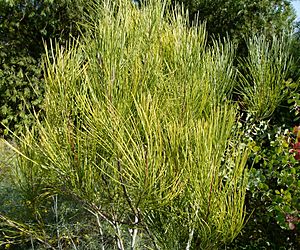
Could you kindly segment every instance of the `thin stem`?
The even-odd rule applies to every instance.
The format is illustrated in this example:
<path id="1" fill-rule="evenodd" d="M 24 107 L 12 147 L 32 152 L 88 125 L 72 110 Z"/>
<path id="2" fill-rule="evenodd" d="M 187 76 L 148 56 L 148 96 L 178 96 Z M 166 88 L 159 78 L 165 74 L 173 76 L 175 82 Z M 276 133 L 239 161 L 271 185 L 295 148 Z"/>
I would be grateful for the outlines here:
<path id="1" fill-rule="evenodd" d="M 190 249 L 194 234 L 195 227 L 193 226 L 189 233 L 189 238 L 187 243 L 186 250 L 189 250 Z M 192 223 L 194 223 L 198 215 L 199 208 L 197 208 L 195 213 L 192 219 Z"/>
<path id="2" fill-rule="evenodd" d="M 189 238 L 187 243 L 186 250 L 189 250 L 190 249 L 194 234 L 194 227 L 193 227 L 189 234 Z"/>
<path id="3" fill-rule="evenodd" d="M 119 250 L 125 250 L 121 235 L 120 225 L 115 221 L 114 223 L 116 232 L 116 236 L 117 244 Z"/>
<path id="4" fill-rule="evenodd" d="M 53 196 L 53 201 L 54 203 L 53 208 L 55 215 L 56 229 L 58 244 L 57 242 L 58 246 L 58 249 L 62 249 L 62 247 L 60 241 L 60 233 L 58 225 L 58 196 L 57 194 Z"/>
<path id="5" fill-rule="evenodd" d="M 135 216 L 134 225 L 134 226 L 138 224 L 139 222 L 139 215 L 138 211 L 133 205 L 132 199 L 130 197 L 124 184 L 123 175 L 122 177 L 120 161 L 118 159 L 118 168 L 120 175 L 121 187 L 122 185 L 123 192 L 128 203 L 131 209 Z M 133 250 L 135 245 L 137 235 L 138 231 L 139 230 L 135 227 L 133 230 L 132 236 L 131 249 Z"/>
<path id="6" fill-rule="evenodd" d="M 134 250 L 137 236 L 138 232 L 138 228 L 136 227 L 134 227 L 132 235 L 132 237 L 131 250 Z M 139 222 L 139 218 L 136 216 L 135 217 L 135 221 L 134 222 L 136 226 Z"/>
<path id="7" fill-rule="evenodd" d="M 157 250 L 161 249 L 157 246 L 156 241 L 154 237 L 146 224 L 144 224 L 144 227 L 148 235 L 152 240 L 154 247 L 156 250 Z"/>
<path id="8" fill-rule="evenodd" d="M 98 225 L 101 238 L 101 249 L 104 250 L 105 250 L 104 245 L 104 235 L 101 224 L 100 219 L 98 214 L 95 214 L 97 222 Z"/>
<path id="9" fill-rule="evenodd" d="M 31 244 L 32 250 L 36 249 L 34 247 L 33 239 L 31 235 L 30 237 Z"/>

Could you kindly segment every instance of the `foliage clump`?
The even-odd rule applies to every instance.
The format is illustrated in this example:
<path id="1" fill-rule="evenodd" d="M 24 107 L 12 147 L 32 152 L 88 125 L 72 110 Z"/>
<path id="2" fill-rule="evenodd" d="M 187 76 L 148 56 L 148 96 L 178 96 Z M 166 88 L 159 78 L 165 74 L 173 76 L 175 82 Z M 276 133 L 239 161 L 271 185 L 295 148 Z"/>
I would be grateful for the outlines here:
<path id="1" fill-rule="evenodd" d="M 236 105 L 230 102 L 236 75 L 233 65 L 234 47 L 228 42 L 216 42 L 214 46 L 207 46 L 205 28 L 201 24 L 190 28 L 185 13 L 178 10 L 168 12 L 168 6 L 151 2 L 139 10 L 129 2 L 119 1 L 113 3 L 106 1 L 102 8 L 94 8 L 96 18 L 88 23 L 88 32 L 64 49 L 58 45 L 52 47 L 46 57 L 44 115 L 43 121 L 36 116 L 36 126 L 27 130 L 18 149 L 20 156 L 15 172 L 17 186 L 32 209 L 31 220 L 22 225 L 12 222 L 8 215 L 1 217 L 10 228 L 14 227 L 33 240 L 50 246 L 52 234 L 47 230 L 48 214 L 41 209 L 48 206 L 52 197 L 68 197 L 82 205 L 82 209 L 88 212 L 95 224 L 93 229 L 99 237 L 99 246 L 103 249 L 109 245 L 114 245 L 119 249 L 153 247 L 159 249 L 210 249 L 219 247 L 232 241 L 241 229 L 245 218 L 244 207 L 247 179 L 247 175 L 244 169 L 247 158 L 247 149 L 238 142 L 234 126 L 237 114 Z M 57 245 L 64 241 L 58 237 L 60 231 L 57 227 Z M 34 228 L 40 228 L 43 235 L 33 232 Z M 54 215 L 59 216 L 56 209 Z"/>

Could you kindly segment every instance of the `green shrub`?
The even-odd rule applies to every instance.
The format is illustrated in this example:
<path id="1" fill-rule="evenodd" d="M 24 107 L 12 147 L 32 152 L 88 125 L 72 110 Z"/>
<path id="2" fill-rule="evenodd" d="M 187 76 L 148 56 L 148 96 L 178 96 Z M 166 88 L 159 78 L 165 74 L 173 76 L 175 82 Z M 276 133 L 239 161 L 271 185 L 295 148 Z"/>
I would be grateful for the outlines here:
<path id="1" fill-rule="evenodd" d="M 288 38 L 284 36 L 278 37 L 274 37 L 270 40 L 264 35 L 260 35 L 249 39 L 248 44 L 248 56 L 241 61 L 239 83 L 238 87 L 240 96 L 243 99 L 241 104 L 247 112 L 257 119 L 261 120 L 270 118 L 274 112 L 282 102 L 288 98 L 288 84 L 291 82 L 287 82 L 288 78 L 289 68 L 291 64 L 291 56 L 289 52 L 290 44 Z"/>
<path id="2" fill-rule="evenodd" d="M 246 203 L 247 210 L 249 215 L 248 221 L 241 234 L 231 246 L 236 249 L 261 249 L 265 248 L 278 249 L 298 249 L 300 243 L 298 235 L 299 231 L 299 219 L 300 215 L 299 204 L 300 181 L 299 183 L 300 168 L 299 161 L 295 158 L 296 152 L 293 153 L 293 143 L 295 143 L 295 136 L 290 128 L 284 125 L 278 126 L 266 121 L 255 123 L 253 119 L 249 119 L 246 123 L 244 137 L 245 141 L 250 141 L 252 152 L 249 158 L 249 165 L 253 166 L 250 171 Z"/>
<path id="3" fill-rule="evenodd" d="M 23 238 L 44 244 L 54 246 L 59 244 L 59 238 L 53 243 L 47 214 L 41 209 L 48 206 L 49 199 L 56 196 L 69 197 L 80 204 L 93 218 L 91 222 L 94 226 L 89 235 L 96 234 L 99 239 L 98 247 L 103 249 L 110 246 L 119 249 L 141 249 L 150 247 L 158 249 L 209 249 L 221 247 L 234 239 L 244 224 L 244 202 L 248 175 L 244 170 L 248 154 L 246 148 L 239 143 L 237 132 L 233 129 L 236 119 L 236 105 L 230 102 L 236 74 L 232 64 L 234 51 L 232 44 L 215 42 L 214 46 L 206 47 L 206 34 L 203 26 L 188 27 L 184 12 L 177 11 L 167 13 L 168 6 L 150 1 L 148 5 L 138 10 L 130 2 L 118 1 L 105 1 L 103 8 L 94 8 L 98 17 L 91 21 L 88 31 L 81 39 L 64 48 L 57 44 L 47 55 L 45 74 L 45 99 L 43 104 L 45 115 L 43 121 L 37 117 L 35 128 L 28 129 L 17 150 L 20 156 L 15 172 L 15 183 L 25 200 L 30 204 L 32 220 L 22 222 Z M 10 223 L 9 218 L 5 217 L 3 222 Z"/>
<path id="4" fill-rule="evenodd" d="M 14 54 L 16 55 L 10 55 L 1 66 L 0 73 L 0 116 L 2 125 L 0 133 L 3 135 L 8 135 L 8 131 L 9 129 L 17 133 L 21 132 L 24 127 L 32 125 L 34 118 L 33 112 L 40 110 L 44 92 L 44 81 L 42 75 L 41 65 L 32 57 L 24 55 L 23 56 Z"/>
<path id="5" fill-rule="evenodd" d="M 250 217 L 246 226 L 232 248 L 245 249 L 269 247 L 297 247 L 298 213 L 299 164 L 290 151 L 290 134 L 270 125 L 265 119 L 273 116 L 280 104 L 286 99 L 291 82 L 286 79 L 289 60 L 287 45 L 276 38 L 273 42 L 262 36 L 250 39 L 249 56 L 238 74 L 234 66 L 235 46 L 227 41 L 215 41 L 207 47 L 207 35 L 203 25 L 190 25 L 186 14 L 178 9 L 172 12 L 167 4 L 160 5 L 152 1 L 138 9 L 129 1 L 99 1 L 92 9 L 81 38 L 67 43 L 48 43 L 46 48 L 43 90 L 31 83 L 38 93 L 46 91 L 42 102 L 44 116 L 34 115 L 34 126 L 27 124 L 15 150 L 19 155 L 17 163 L 12 170 L 12 183 L 0 187 L 2 201 L 0 213 L 0 244 L 25 248 L 36 247 L 58 249 L 78 248 L 157 249 L 218 249 L 231 243 L 242 229 L 245 221 L 245 201 Z M 241 105 L 253 118 L 235 126 L 241 119 L 236 104 L 232 102 L 232 95 L 237 81 L 243 98 L 239 100 Z M 251 153 L 248 162 L 251 167 L 248 174 L 245 168 L 250 149 Z M 32 70 L 38 80 L 41 71 Z M 298 103 L 295 94 L 294 107 Z M 11 77 L 16 82 L 20 82 L 16 77 Z"/>

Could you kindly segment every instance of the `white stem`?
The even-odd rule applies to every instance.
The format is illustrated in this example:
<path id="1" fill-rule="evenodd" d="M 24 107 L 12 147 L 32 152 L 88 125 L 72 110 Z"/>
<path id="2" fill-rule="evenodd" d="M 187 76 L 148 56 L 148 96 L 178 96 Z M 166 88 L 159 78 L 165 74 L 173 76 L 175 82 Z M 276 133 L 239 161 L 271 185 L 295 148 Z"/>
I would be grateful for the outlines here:
<path id="1" fill-rule="evenodd" d="M 190 232 L 189 234 L 189 238 L 187 243 L 186 250 L 189 250 L 191 246 L 192 241 L 194 233 L 194 226 L 193 228 Z"/>
<path id="2" fill-rule="evenodd" d="M 30 236 L 31 245 L 32 249 L 32 250 L 36 249 L 34 247 L 33 240 L 32 236 Z"/>
<path id="3" fill-rule="evenodd" d="M 136 226 L 133 230 L 132 237 L 131 250 L 134 250 L 137 236 L 138 230 Z M 139 221 L 139 220 L 138 216 L 135 216 L 135 219 L 134 224 L 137 225 Z"/>
<path id="4" fill-rule="evenodd" d="M 98 214 L 94 214 L 96 215 L 97 223 L 98 225 L 101 238 L 101 249 L 104 250 L 105 250 L 104 245 L 104 235 L 101 225 L 100 219 Z"/>
<path id="5" fill-rule="evenodd" d="M 117 233 L 116 235 L 117 239 L 117 245 L 119 250 L 124 250 L 124 247 L 123 242 L 121 237 L 121 233 L 119 225 L 116 221 L 114 224 L 115 224 L 115 229 Z"/>
<path id="6" fill-rule="evenodd" d="M 189 234 L 189 239 L 187 243 L 186 250 L 189 250 L 190 249 L 194 234 L 194 228 L 195 230 L 194 225 L 194 223 L 196 219 L 198 216 L 198 214 L 199 208 L 197 208 L 193 217 L 192 229 Z"/>
<path id="7" fill-rule="evenodd" d="M 60 249 L 61 250 L 62 248 L 60 241 L 60 232 L 58 226 L 58 195 L 54 195 L 53 199 L 54 203 L 53 209 L 55 214 L 56 229 L 58 242 L 58 249 Z"/>

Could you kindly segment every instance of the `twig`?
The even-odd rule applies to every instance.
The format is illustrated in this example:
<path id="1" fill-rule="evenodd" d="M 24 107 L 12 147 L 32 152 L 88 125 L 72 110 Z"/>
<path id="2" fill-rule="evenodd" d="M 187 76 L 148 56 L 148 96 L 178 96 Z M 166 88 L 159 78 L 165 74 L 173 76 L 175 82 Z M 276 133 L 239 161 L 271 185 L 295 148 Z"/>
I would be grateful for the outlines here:
<path id="1" fill-rule="evenodd" d="M 104 245 L 104 235 L 101 224 L 100 219 L 98 214 L 94 215 L 96 216 L 97 222 L 98 225 L 101 238 L 101 249 L 104 250 L 105 250 Z"/>
<path id="2" fill-rule="evenodd" d="M 189 238 L 187 243 L 186 250 L 189 250 L 191 246 L 192 241 L 194 234 L 194 227 L 193 227 L 189 234 Z"/>
<path id="3" fill-rule="evenodd" d="M 152 240 L 154 245 L 155 249 L 159 250 L 159 247 L 157 246 L 155 238 L 154 238 L 149 229 L 147 225 L 145 224 L 143 224 L 144 227 L 147 233 Z"/>
<path id="4" fill-rule="evenodd" d="M 134 250 L 137 236 L 138 230 L 136 226 L 133 230 L 132 236 L 131 249 L 132 250 Z M 139 219 L 136 215 L 135 218 L 135 222 L 134 220 L 135 225 L 139 223 Z"/>
<path id="5" fill-rule="evenodd" d="M 134 214 L 135 219 L 133 225 L 134 227 L 132 235 L 131 249 L 133 250 L 135 248 L 135 244 L 137 236 L 138 231 L 137 227 L 135 227 L 139 222 L 139 213 L 138 211 L 133 205 L 132 199 L 130 197 L 124 184 L 124 182 L 121 170 L 120 160 L 118 160 L 118 168 L 120 175 L 120 180 L 123 191 L 124 194 L 128 204 Z"/>
<path id="6" fill-rule="evenodd" d="M 126 187 L 125 187 L 123 178 L 121 170 L 120 162 L 118 159 L 118 169 L 120 173 L 120 180 L 123 191 L 126 199 L 131 209 L 135 216 L 138 216 L 138 212 L 137 209 L 135 209 L 132 203 L 132 199 L 129 197 Z M 135 222 L 134 224 L 136 224 Z"/>
<path id="7" fill-rule="evenodd" d="M 124 246 L 121 236 L 121 233 L 119 225 L 116 221 L 114 223 L 117 234 L 116 235 L 117 245 L 119 250 L 123 250 L 125 249 Z"/>
<path id="8" fill-rule="evenodd" d="M 194 236 L 194 226 L 192 226 L 192 230 L 190 230 L 189 237 L 186 248 L 186 250 L 189 250 L 191 246 L 192 241 Z M 197 209 L 194 216 L 193 215 L 192 223 L 194 223 L 198 215 L 199 208 L 197 208 Z"/>
<path id="9" fill-rule="evenodd" d="M 62 248 L 60 241 L 60 234 L 58 226 L 58 199 L 57 194 L 53 196 L 53 201 L 54 203 L 53 208 L 55 216 L 56 229 L 57 233 L 58 246 L 58 250 L 59 249 L 61 250 Z"/>

